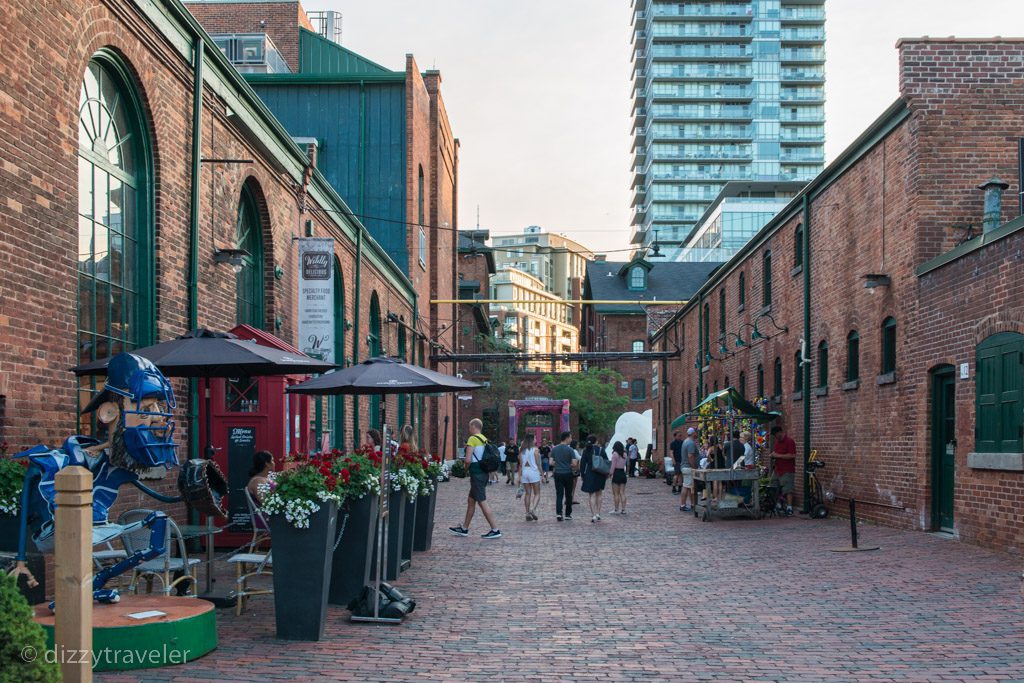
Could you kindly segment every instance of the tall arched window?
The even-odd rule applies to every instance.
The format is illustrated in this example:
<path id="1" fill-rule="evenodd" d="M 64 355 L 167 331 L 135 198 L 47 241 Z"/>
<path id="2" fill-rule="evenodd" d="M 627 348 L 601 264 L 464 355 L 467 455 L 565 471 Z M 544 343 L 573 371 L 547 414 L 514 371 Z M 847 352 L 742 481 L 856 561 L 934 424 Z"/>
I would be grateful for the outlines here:
<path id="1" fill-rule="evenodd" d="M 896 320 L 892 317 L 887 317 L 883 322 L 882 326 L 881 345 L 881 374 L 894 373 L 896 365 Z"/>
<path id="2" fill-rule="evenodd" d="M 369 321 L 368 350 L 368 357 L 373 358 L 379 356 L 382 350 L 381 341 L 381 324 L 379 302 L 377 293 L 373 292 L 371 296 Z M 381 426 L 380 413 L 381 399 L 379 395 L 372 395 L 370 402 L 370 426 L 379 430 Z"/>
<path id="3" fill-rule="evenodd" d="M 246 185 L 242 190 L 236 222 L 235 247 L 248 253 L 242 259 L 241 268 L 236 276 L 236 321 L 240 324 L 247 324 L 261 330 L 264 325 L 264 267 L 262 237 L 259 213 L 256 200 L 250 187 Z"/>
<path id="4" fill-rule="evenodd" d="M 709 330 L 710 324 L 710 313 L 709 304 L 705 303 L 703 309 L 703 334 L 701 354 L 701 363 L 707 366 L 710 349 L 709 339 L 710 341 L 710 334 Z"/>
<path id="5" fill-rule="evenodd" d="M 847 355 L 846 378 L 846 382 L 852 382 L 859 379 L 859 333 L 855 330 L 849 333 L 847 337 Z"/>
<path id="6" fill-rule="evenodd" d="M 425 209 L 425 179 L 422 165 L 420 165 L 418 171 L 418 223 L 422 226 L 426 223 Z"/>
<path id="7" fill-rule="evenodd" d="M 822 340 L 818 346 L 818 388 L 828 387 L 828 354 L 829 346 L 826 340 Z"/>
<path id="8" fill-rule="evenodd" d="M 782 362 L 780 357 L 776 357 L 774 363 L 773 391 L 773 395 L 777 397 L 781 397 L 783 390 L 783 379 L 782 375 L 783 371 Z"/>
<path id="9" fill-rule="evenodd" d="M 797 350 L 794 355 L 794 375 L 793 392 L 800 392 L 802 389 L 802 374 L 803 370 L 802 361 L 802 355 L 801 350 Z"/>
<path id="10" fill-rule="evenodd" d="M 764 368 L 762 364 L 758 364 L 757 369 L 757 387 L 756 398 L 762 398 L 765 396 L 765 381 Z"/>
<path id="11" fill-rule="evenodd" d="M 739 376 L 739 390 L 742 395 L 746 398 L 747 393 L 746 390 L 746 377 L 745 372 L 741 372 Z"/>
<path id="12" fill-rule="evenodd" d="M 746 289 L 745 272 L 740 272 L 738 278 L 738 305 L 741 311 L 745 307 Z"/>
<path id="13" fill-rule="evenodd" d="M 334 291 L 334 353 L 332 361 L 340 367 L 344 367 L 346 358 L 345 347 L 345 314 L 344 281 L 339 259 L 335 258 L 334 263 L 333 283 Z M 332 395 L 328 397 L 328 426 L 332 436 L 332 445 L 336 448 L 345 448 L 345 397 Z"/>
<path id="14" fill-rule="evenodd" d="M 78 212 L 78 295 L 77 340 L 79 362 L 88 362 L 152 343 L 154 335 L 154 300 L 153 249 L 151 208 L 152 182 L 152 161 L 141 104 L 128 72 L 113 56 L 101 51 L 89 62 L 80 90 L 78 168 L 79 197 Z M 98 388 L 96 378 L 81 378 L 79 400 L 87 403 Z"/>
<path id="15" fill-rule="evenodd" d="M 725 287 L 720 288 L 719 305 L 719 330 L 720 336 L 724 336 L 726 331 L 726 292 Z"/>
<path id="16" fill-rule="evenodd" d="M 763 255 L 762 260 L 762 276 L 763 280 L 762 284 L 763 302 L 764 307 L 770 306 L 772 302 L 772 254 L 771 250 L 766 250 Z"/>
<path id="17" fill-rule="evenodd" d="M 794 234 L 794 260 L 793 262 L 794 268 L 801 267 L 803 264 L 803 224 L 801 223 L 797 225 Z"/>

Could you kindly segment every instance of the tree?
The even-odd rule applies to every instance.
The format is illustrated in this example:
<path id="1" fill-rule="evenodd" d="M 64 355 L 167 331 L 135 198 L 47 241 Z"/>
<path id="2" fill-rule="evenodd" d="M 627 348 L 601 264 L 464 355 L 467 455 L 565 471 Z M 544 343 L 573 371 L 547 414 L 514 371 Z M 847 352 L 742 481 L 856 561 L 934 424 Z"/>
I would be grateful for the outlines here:
<path id="1" fill-rule="evenodd" d="M 610 369 L 591 369 L 580 373 L 549 375 L 545 376 L 544 381 L 555 398 L 569 400 L 571 409 L 578 414 L 580 432 L 610 436 L 613 432 L 616 421 L 628 405 L 628 399 L 618 394 L 617 388 L 622 380 L 622 374 Z"/>
<path id="2" fill-rule="evenodd" d="M 492 406 L 496 413 L 497 423 L 494 427 L 495 434 L 491 435 L 496 438 L 505 432 L 502 428 L 502 416 L 507 414 L 506 407 L 513 394 L 514 380 L 514 365 L 510 363 L 496 362 L 487 365 L 489 388 L 480 392 L 480 405 Z M 493 353 L 515 353 L 517 349 L 503 340 L 492 336 L 477 334 L 475 338 L 478 347 L 482 352 Z"/>

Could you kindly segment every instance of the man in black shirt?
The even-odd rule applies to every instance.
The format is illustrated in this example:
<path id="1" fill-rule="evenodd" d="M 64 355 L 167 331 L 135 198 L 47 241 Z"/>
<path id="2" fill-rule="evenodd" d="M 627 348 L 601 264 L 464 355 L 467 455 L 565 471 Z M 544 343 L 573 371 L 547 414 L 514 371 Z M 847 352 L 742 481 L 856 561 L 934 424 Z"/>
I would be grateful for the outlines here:
<path id="1" fill-rule="evenodd" d="M 564 512 L 564 518 L 567 522 L 572 519 L 574 472 L 579 470 L 579 457 L 574 449 L 570 445 L 572 433 L 567 431 L 561 434 L 561 443 L 553 448 L 550 455 L 554 476 L 556 492 L 556 513 L 558 522 L 563 520 L 563 498 L 565 503 Z"/>
<path id="2" fill-rule="evenodd" d="M 682 448 L 683 442 L 681 438 L 681 432 L 678 430 L 673 433 L 673 440 L 670 444 L 670 451 L 674 465 L 674 475 L 672 493 L 679 493 L 682 485 Z"/>

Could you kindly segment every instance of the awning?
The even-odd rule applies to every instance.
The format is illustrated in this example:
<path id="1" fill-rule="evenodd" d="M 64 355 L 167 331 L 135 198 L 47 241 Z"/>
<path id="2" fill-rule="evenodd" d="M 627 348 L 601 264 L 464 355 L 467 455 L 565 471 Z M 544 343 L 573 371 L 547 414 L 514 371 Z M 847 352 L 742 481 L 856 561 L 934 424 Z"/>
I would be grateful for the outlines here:
<path id="1" fill-rule="evenodd" d="M 671 425 L 673 429 L 684 426 L 688 419 L 699 414 L 700 408 L 708 404 L 730 408 L 736 411 L 736 417 L 743 418 L 752 418 L 764 421 L 770 421 L 781 417 L 781 413 L 763 411 L 749 402 L 733 387 L 729 387 L 710 394 L 697 405 L 692 411 L 682 414 L 673 421 Z"/>

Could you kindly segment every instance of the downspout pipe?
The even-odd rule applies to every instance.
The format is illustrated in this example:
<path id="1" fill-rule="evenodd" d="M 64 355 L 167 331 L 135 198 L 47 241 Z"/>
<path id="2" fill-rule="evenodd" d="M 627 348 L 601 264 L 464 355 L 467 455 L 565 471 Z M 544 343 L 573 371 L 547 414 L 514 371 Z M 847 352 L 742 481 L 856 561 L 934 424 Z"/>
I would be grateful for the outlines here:
<path id="1" fill-rule="evenodd" d="M 188 330 L 198 329 L 198 300 L 199 242 L 201 160 L 203 80 L 203 69 L 205 58 L 205 45 L 202 36 L 197 36 L 194 40 L 193 55 L 193 115 L 192 120 L 191 181 L 188 277 Z M 199 394 L 196 379 L 189 379 L 190 398 L 189 405 L 189 432 L 190 458 L 199 458 L 198 412 Z"/>
<path id="2" fill-rule="evenodd" d="M 802 245 L 803 259 L 803 318 L 804 356 L 802 389 L 803 405 L 803 507 L 805 512 L 809 512 L 809 492 L 810 484 L 807 466 L 811 451 L 811 365 L 809 361 L 811 354 L 811 254 L 810 244 L 811 224 L 810 199 L 805 192 L 802 203 L 803 215 Z"/>
<path id="3" fill-rule="evenodd" d="M 704 347 L 705 339 L 703 327 L 704 323 L 703 310 L 703 295 L 699 295 L 697 311 L 698 319 L 698 360 L 697 364 L 698 376 L 698 384 L 696 394 L 699 403 L 704 398 L 703 393 L 704 382 L 703 377 L 703 370 L 706 357 L 707 351 Z M 688 410 L 693 406 L 687 406 Z"/>
<path id="4" fill-rule="evenodd" d="M 355 298 L 353 328 L 353 366 L 359 362 L 359 354 L 361 342 L 360 330 L 361 296 L 361 275 L 363 244 L 363 227 L 360 220 L 356 225 L 357 234 L 356 239 L 355 284 L 354 294 Z M 358 157 L 359 171 L 359 193 L 358 197 L 360 214 L 364 214 L 365 204 L 364 198 L 365 176 L 365 139 L 364 135 L 366 100 L 365 83 L 360 80 L 359 134 Z M 353 422 L 353 442 L 356 447 L 361 443 L 359 414 L 360 404 L 359 397 L 355 394 L 352 398 Z"/>

